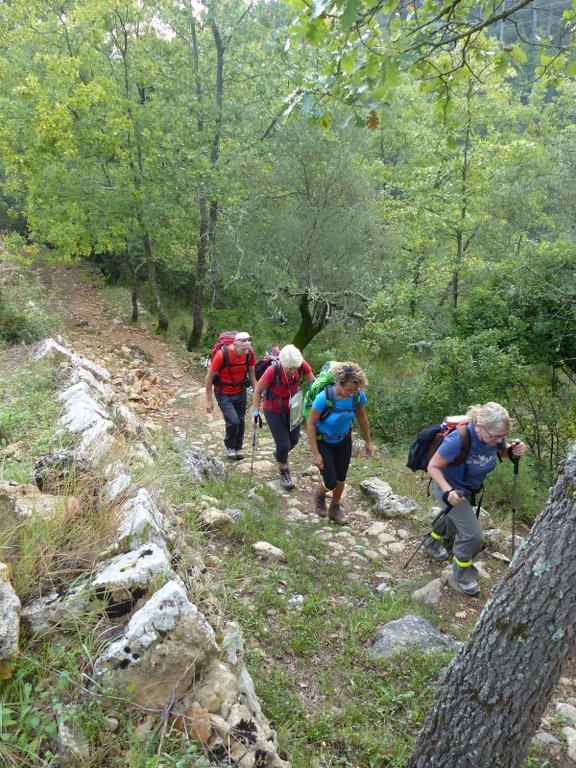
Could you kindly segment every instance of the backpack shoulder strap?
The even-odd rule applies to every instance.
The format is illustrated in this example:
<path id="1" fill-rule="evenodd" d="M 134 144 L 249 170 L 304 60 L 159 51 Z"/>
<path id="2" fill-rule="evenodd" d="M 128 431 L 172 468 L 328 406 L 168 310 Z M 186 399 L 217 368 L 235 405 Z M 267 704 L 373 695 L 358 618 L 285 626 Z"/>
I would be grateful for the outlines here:
<path id="1" fill-rule="evenodd" d="M 281 383 L 280 372 L 280 361 L 277 359 L 272 359 L 272 364 L 274 371 L 274 385 L 278 387 Z"/>
<path id="2" fill-rule="evenodd" d="M 325 400 L 325 406 L 318 420 L 320 421 L 326 418 L 330 414 L 331 410 L 334 406 L 334 384 L 329 384 L 324 388 Z"/>
<path id="3" fill-rule="evenodd" d="M 470 435 L 466 424 L 456 427 L 461 439 L 461 449 L 459 454 L 454 463 L 464 463 L 464 483 L 467 479 L 468 473 L 468 465 L 466 462 L 470 449 Z"/>
<path id="4" fill-rule="evenodd" d="M 467 425 L 461 425 L 456 428 L 459 434 L 461 439 L 461 447 L 460 452 L 457 458 L 454 463 L 463 463 L 466 459 L 470 450 L 470 435 L 468 430 Z"/>

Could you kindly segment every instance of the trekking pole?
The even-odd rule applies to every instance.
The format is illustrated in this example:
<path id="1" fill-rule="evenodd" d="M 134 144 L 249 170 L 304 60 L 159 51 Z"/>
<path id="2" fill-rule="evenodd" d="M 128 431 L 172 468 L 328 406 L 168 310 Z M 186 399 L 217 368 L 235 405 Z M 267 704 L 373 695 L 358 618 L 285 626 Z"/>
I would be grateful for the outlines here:
<path id="1" fill-rule="evenodd" d="M 256 440 L 256 422 L 254 422 L 253 429 L 251 444 L 251 454 L 250 477 L 250 483 L 252 483 L 253 471 L 254 458 L 255 454 Z"/>
<path id="2" fill-rule="evenodd" d="M 513 476 L 512 499 L 512 538 L 511 549 L 513 558 L 515 551 L 515 523 L 516 509 L 517 487 L 519 468 L 520 456 L 514 456 L 512 453 L 512 460 L 514 465 Z"/>
<path id="3" fill-rule="evenodd" d="M 444 516 L 450 512 L 454 505 L 448 505 L 445 509 L 441 510 L 441 511 L 434 519 L 432 523 L 432 531 L 436 532 L 435 528 L 438 522 L 442 520 Z M 424 543 L 422 539 L 408 560 L 403 567 L 401 571 L 404 571 L 412 561 L 416 555 L 422 547 Z"/>
<path id="4" fill-rule="evenodd" d="M 250 483 L 252 482 L 253 472 L 253 468 L 255 452 L 256 442 L 256 431 L 258 424 L 262 429 L 262 420 L 259 414 L 258 416 L 253 418 L 253 430 L 251 444 L 251 454 L 250 477 Z"/>

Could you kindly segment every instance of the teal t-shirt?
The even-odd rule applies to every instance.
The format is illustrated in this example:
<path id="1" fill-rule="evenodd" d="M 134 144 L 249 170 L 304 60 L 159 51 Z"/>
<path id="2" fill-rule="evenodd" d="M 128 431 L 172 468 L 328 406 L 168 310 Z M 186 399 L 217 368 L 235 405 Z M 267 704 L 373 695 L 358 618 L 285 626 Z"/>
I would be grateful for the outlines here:
<path id="1" fill-rule="evenodd" d="M 326 443 L 336 443 L 340 442 L 347 436 L 350 431 L 352 422 L 355 414 L 353 408 L 354 397 L 350 397 L 340 400 L 334 397 L 334 403 L 328 416 L 316 423 L 316 429 L 317 433 L 322 435 Z M 321 414 L 324 411 L 326 406 L 326 388 L 315 397 L 312 407 Z M 358 391 L 358 407 L 363 405 L 368 401 L 366 396 L 362 391 Z"/>

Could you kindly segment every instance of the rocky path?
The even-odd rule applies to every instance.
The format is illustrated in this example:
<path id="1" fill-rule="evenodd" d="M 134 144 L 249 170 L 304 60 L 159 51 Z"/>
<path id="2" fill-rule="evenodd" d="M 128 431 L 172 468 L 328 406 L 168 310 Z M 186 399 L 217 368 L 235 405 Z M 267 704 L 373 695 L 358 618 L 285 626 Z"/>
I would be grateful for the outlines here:
<path id="1" fill-rule="evenodd" d="M 205 369 L 187 355 L 173 352 L 162 338 L 153 334 L 153 319 L 145 315 L 137 326 L 128 322 L 129 296 L 117 313 L 105 299 L 100 271 L 91 268 L 58 266 L 43 267 L 43 279 L 52 294 L 54 307 L 63 317 L 62 334 L 67 346 L 110 370 L 113 383 L 122 399 L 136 410 L 149 428 L 198 442 L 214 455 L 223 456 L 223 421 L 217 408 L 213 414 L 206 414 L 203 382 Z M 498 580 L 507 566 L 504 558 L 486 557 L 482 565 L 483 589 L 481 597 L 470 599 L 438 582 L 443 566 L 430 563 L 420 550 L 407 569 L 402 568 L 419 542 L 419 535 L 411 518 L 379 520 L 370 512 L 370 503 L 353 483 L 347 488 L 344 501 L 350 524 L 342 529 L 328 523 L 321 525 L 312 511 L 313 495 L 317 477 L 305 435 L 291 456 L 297 488 L 290 494 L 283 492 L 276 480 L 276 466 L 272 456 L 273 444 L 268 429 L 257 430 L 257 442 L 252 456 L 249 431 L 245 444 L 246 460 L 226 463 L 229 473 L 253 473 L 254 485 L 251 493 L 258 493 L 259 484 L 267 483 L 280 494 L 280 510 L 292 524 L 307 526 L 328 545 L 332 555 L 347 566 L 350 578 L 369 579 L 376 591 L 386 592 L 399 586 L 427 589 L 436 580 L 437 599 L 445 629 L 471 628 L 489 595 L 490 586 Z M 555 696 L 556 700 L 573 703 L 576 685 L 572 669 L 567 669 Z M 547 733 L 541 737 L 555 765 L 572 765 L 560 745 L 547 744 Z M 386 479 L 385 458 L 381 456 L 369 463 L 370 473 Z M 558 704 L 561 715 L 576 724 L 576 709 L 565 711 L 569 704 Z M 568 745 L 576 757 L 576 729 L 573 744 Z M 360 464 L 363 457 L 357 456 L 353 461 Z"/>
<path id="2" fill-rule="evenodd" d="M 153 333 L 153 320 L 144 313 L 138 325 L 126 321 L 130 309 L 128 292 L 124 305 L 116 312 L 104 298 L 101 273 L 96 268 L 55 265 L 43 268 L 43 279 L 53 296 L 53 305 L 63 318 L 62 334 L 66 342 L 76 353 L 86 356 L 110 370 L 113 376 L 112 382 L 123 400 L 137 410 L 150 430 L 160 430 L 201 443 L 211 452 L 222 457 L 223 420 L 217 407 L 213 414 L 206 414 L 203 384 L 204 368 L 185 354 L 175 354 L 164 340 Z M 266 426 L 257 433 L 253 462 L 251 447 L 251 431 L 246 435 L 246 460 L 226 463 L 230 472 L 252 473 L 255 483 L 269 483 L 281 496 L 281 508 L 289 520 L 296 524 L 312 526 L 328 546 L 334 556 L 343 559 L 353 576 L 369 575 L 376 589 L 384 591 L 394 583 L 419 585 L 441 575 L 441 566 L 429 563 L 422 550 L 405 571 L 403 566 L 420 541 L 410 519 L 378 521 L 370 512 L 370 504 L 358 488 L 348 485 L 343 501 L 349 516 L 349 525 L 341 529 L 328 523 L 317 530 L 318 519 L 311 510 L 317 478 L 305 435 L 291 455 L 297 487 L 291 494 L 282 493 L 276 480 L 276 466 L 272 456 L 273 442 Z M 456 626 L 473 622 L 483 604 L 482 598 L 471 600 L 445 587 L 442 596 L 443 608 L 449 608 Z M 496 580 L 505 568 L 505 563 L 494 561 L 485 573 L 489 581 Z M 385 467 L 385 458 L 370 464 L 376 474 Z M 357 456 L 353 462 L 363 462 L 362 456 Z"/>

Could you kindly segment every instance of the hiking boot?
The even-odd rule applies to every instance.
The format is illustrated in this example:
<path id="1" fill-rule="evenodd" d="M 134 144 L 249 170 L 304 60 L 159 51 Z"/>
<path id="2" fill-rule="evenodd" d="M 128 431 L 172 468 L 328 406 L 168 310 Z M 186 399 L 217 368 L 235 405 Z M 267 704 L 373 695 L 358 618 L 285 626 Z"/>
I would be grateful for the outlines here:
<path id="1" fill-rule="evenodd" d="M 245 458 L 245 454 L 243 450 L 241 449 L 237 449 L 235 452 L 235 458 L 238 460 L 244 459 Z"/>
<path id="2" fill-rule="evenodd" d="M 326 496 L 326 492 L 323 492 L 321 489 L 317 488 L 315 495 L 315 511 L 318 516 L 324 519 L 327 515 Z"/>
<path id="3" fill-rule="evenodd" d="M 475 596 L 479 594 L 480 590 L 478 579 L 478 570 L 472 565 L 464 567 L 457 564 L 458 563 L 453 563 L 452 568 L 454 576 L 462 592 L 469 596 Z"/>
<path id="4" fill-rule="evenodd" d="M 234 460 L 237 458 L 237 453 L 235 449 L 226 447 L 225 451 L 227 458 Z"/>
<path id="5" fill-rule="evenodd" d="M 343 512 L 340 503 L 331 503 L 328 510 L 328 515 L 330 519 L 335 523 L 339 525 L 347 525 L 347 518 Z"/>
<path id="6" fill-rule="evenodd" d="M 434 538 L 430 533 L 423 536 L 422 541 L 423 546 L 427 549 L 429 555 L 435 562 L 441 562 L 445 560 L 449 557 L 449 553 L 444 546 L 442 540 Z"/>
<path id="7" fill-rule="evenodd" d="M 289 467 L 279 468 L 279 476 L 280 482 L 282 486 L 285 490 L 289 491 L 294 490 L 295 486 L 292 480 L 290 471 Z"/>

